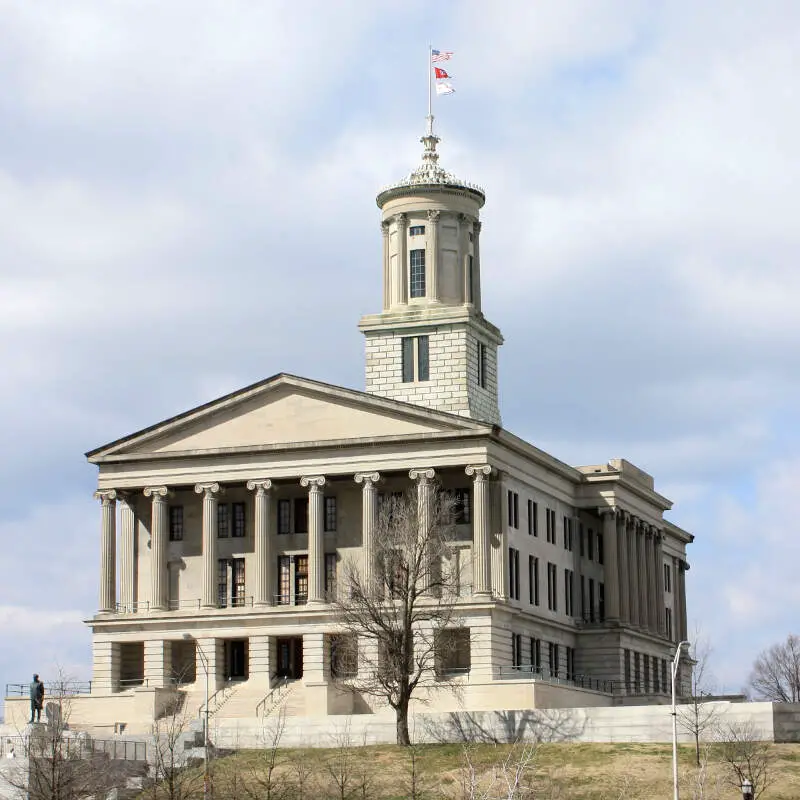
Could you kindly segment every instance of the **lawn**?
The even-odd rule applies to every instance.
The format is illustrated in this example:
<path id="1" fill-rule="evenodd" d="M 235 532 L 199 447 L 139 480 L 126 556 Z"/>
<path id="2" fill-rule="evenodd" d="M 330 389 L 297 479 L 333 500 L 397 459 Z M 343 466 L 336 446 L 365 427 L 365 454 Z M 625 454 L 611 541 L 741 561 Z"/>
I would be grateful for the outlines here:
<path id="1" fill-rule="evenodd" d="M 330 798 L 370 798 L 374 800 L 405 800 L 412 797 L 454 800 L 466 798 L 559 798 L 672 800 L 671 747 L 659 744 L 543 744 L 538 746 L 477 744 L 464 747 L 460 745 L 422 745 L 411 750 L 393 746 L 357 746 L 357 742 L 340 741 L 325 749 L 281 749 L 276 752 L 273 800 L 326 800 Z M 214 796 L 220 800 L 269 797 L 264 783 L 270 751 L 243 751 L 212 762 Z M 741 798 L 741 793 L 729 784 L 731 769 L 719 763 L 719 752 L 709 748 L 705 768 L 699 772 L 694 763 L 694 749 L 681 746 L 679 753 L 681 798 Z M 777 800 L 800 799 L 800 745 L 768 745 L 770 785 L 762 797 Z M 510 795 L 508 785 L 519 772 L 524 790 Z"/>

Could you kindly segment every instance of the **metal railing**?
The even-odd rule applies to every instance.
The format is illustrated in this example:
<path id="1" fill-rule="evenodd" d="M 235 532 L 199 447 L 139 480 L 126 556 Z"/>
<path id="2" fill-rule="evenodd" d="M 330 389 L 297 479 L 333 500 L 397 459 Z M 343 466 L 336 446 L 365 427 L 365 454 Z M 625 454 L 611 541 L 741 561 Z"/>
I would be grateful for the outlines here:
<path id="1" fill-rule="evenodd" d="M 277 684 L 256 704 L 256 717 L 266 716 L 279 701 L 283 690 L 290 684 L 290 678 L 286 676 L 279 678 Z"/>
<path id="2" fill-rule="evenodd" d="M 254 596 L 247 596 L 245 597 L 236 597 L 231 599 L 230 603 L 226 600 L 217 602 L 217 608 L 236 608 L 253 607 L 254 603 Z"/>
<path id="3" fill-rule="evenodd" d="M 54 743 L 51 739 L 16 735 L 0 737 L 0 759 L 27 758 L 33 750 L 33 756 L 47 756 L 56 746 L 58 757 L 81 759 L 94 755 L 103 754 L 114 760 L 141 762 L 147 762 L 147 742 L 127 739 L 96 739 L 85 735 L 71 736 L 64 735 L 59 742 Z"/>
<path id="4" fill-rule="evenodd" d="M 309 597 L 305 594 L 297 594 L 291 595 L 277 594 L 273 596 L 273 605 L 278 606 L 286 606 L 293 605 L 297 606 L 302 605 L 306 605 Z"/>
<path id="5" fill-rule="evenodd" d="M 201 609 L 201 601 L 200 597 L 195 599 L 177 600 L 172 600 L 168 601 L 168 610 L 173 611 L 185 608 L 194 609 Z"/>
<path id="6" fill-rule="evenodd" d="M 559 684 L 588 689 L 608 694 L 622 694 L 624 685 L 622 681 L 618 681 L 592 678 L 592 677 L 580 674 L 569 674 L 558 672 L 554 672 L 545 667 L 537 667 L 533 665 L 520 665 L 516 666 L 500 666 L 500 679 L 523 679 L 529 677 L 533 679 L 555 684 Z"/>
<path id="7" fill-rule="evenodd" d="M 46 692 L 45 699 L 88 694 L 91 693 L 92 681 L 69 681 L 59 683 L 46 685 Z M 30 684 L 26 683 L 7 683 L 5 686 L 5 697 L 12 697 L 29 696 L 30 690 Z"/>
<path id="8" fill-rule="evenodd" d="M 150 608 L 150 601 L 139 601 L 126 604 L 116 603 L 116 613 L 137 613 L 142 611 L 149 612 Z"/>

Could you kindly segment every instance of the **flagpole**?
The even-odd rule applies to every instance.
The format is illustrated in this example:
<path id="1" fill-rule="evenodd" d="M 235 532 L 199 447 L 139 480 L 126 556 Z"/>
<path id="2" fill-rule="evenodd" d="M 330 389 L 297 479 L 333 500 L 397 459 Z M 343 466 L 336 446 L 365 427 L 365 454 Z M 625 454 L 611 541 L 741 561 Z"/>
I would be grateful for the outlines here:
<path id="1" fill-rule="evenodd" d="M 428 127 L 427 129 L 428 135 L 433 135 L 432 95 L 432 80 L 431 75 L 432 53 L 432 45 L 429 43 L 428 61 L 427 59 L 426 71 L 428 98 L 428 114 L 427 119 Z"/>

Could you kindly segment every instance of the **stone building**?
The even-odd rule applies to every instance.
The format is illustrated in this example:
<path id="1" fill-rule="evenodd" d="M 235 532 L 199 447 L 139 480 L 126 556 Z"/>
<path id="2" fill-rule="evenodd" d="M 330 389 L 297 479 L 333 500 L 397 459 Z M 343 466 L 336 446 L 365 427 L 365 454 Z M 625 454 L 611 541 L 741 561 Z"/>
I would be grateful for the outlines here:
<path id="1" fill-rule="evenodd" d="M 432 708 L 493 709 L 657 701 L 668 692 L 669 666 L 677 642 L 686 638 L 685 547 L 694 537 L 663 518 L 672 503 L 655 490 L 653 477 L 623 459 L 572 467 L 502 428 L 498 399 L 498 351 L 503 335 L 482 313 L 481 211 L 485 192 L 445 171 L 438 163 L 437 139 L 429 125 L 421 165 L 405 179 L 378 194 L 383 242 L 381 310 L 359 321 L 366 341 L 366 392 L 356 391 L 282 373 L 100 447 L 86 455 L 98 468 L 102 558 L 98 612 L 91 619 L 94 672 L 91 697 L 80 708 L 85 720 L 142 721 L 156 715 L 176 682 L 198 708 L 204 700 L 206 671 L 213 691 L 229 692 L 219 717 L 252 717 L 263 711 L 278 678 L 294 681 L 286 711 L 297 716 L 373 711 L 331 681 L 331 638 L 337 627 L 326 597 L 345 558 L 368 559 L 374 535 L 376 501 L 379 494 L 437 485 L 458 492 L 463 503 L 450 566 L 459 577 L 456 614 L 466 630 L 450 681 L 461 683 L 460 694 L 432 692 Z"/>

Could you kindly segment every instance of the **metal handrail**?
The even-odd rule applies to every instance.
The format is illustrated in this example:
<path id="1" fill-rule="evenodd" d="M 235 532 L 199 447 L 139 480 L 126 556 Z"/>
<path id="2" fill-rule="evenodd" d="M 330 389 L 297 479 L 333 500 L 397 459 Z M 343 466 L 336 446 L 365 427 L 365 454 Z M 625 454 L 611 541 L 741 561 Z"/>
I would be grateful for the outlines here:
<path id="1" fill-rule="evenodd" d="M 184 608 L 200 609 L 202 601 L 199 597 L 195 599 L 179 600 L 172 600 L 168 601 L 168 610 L 172 611 Z"/>
<path id="2" fill-rule="evenodd" d="M 49 697 L 58 697 L 79 695 L 91 693 L 92 681 L 70 681 L 68 682 L 61 682 L 50 685 L 45 684 L 46 692 L 46 699 Z M 7 683 L 5 686 L 5 697 L 27 696 L 30 691 L 30 684 L 26 683 Z"/>
<path id="3" fill-rule="evenodd" d="M 104 753 L 114 760 L 146 762 L 148 745 L 146 741 L 127 739 L 98 739 L 81 735 L 80 737 L 64 736 L 62 754 L 68 756 L 87 757 L 95 753 Z M 0 737 L 0 758 L 9 759 L 28 756 L 33 743 L 42 741 L 34 737 L 15 735 Z"/>
<path id="4" fill-rule="evenodd" d="M 139 611 L 149 612 L 150 608 L 150 601 L 137 601 L 135 602 L 125 604 L 121 603 L 116 603 L 116 613 L 136 613 Z"/>
<path id="5" fill-rule="evenodd" d="M 272 697 L 277 702 L 278 699 L 283 689 L 288 686 L 290 679 L 288 676 L 282 676 L 278 681 L 278 682 L 262 699 L 256 706 L 256 716 L 266 716 L 267 703 Z M 271 711 L 272 706 L 271 704 L 270 709 Z"/>
<path id="6" fill-rule="evenodd" d="M 500 679 L 516 678 L 529 675 L 535 679 L 556 684 L 563 684 L 580 688 L 584 688 L 609 694 L 622 693 L 622 682 L 613 680 L 597 679 L 581 674 L 566 675 L 562 676 L 556 673 L 551 672 L 548 668 L 531 665 L 519 665 L 515 666 L 500 666 Z"/>

